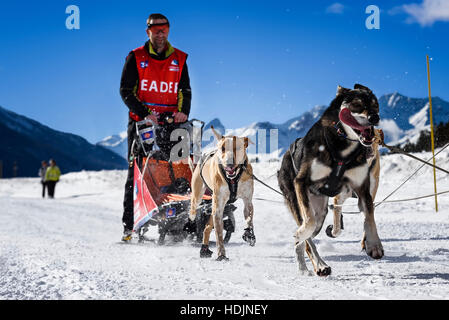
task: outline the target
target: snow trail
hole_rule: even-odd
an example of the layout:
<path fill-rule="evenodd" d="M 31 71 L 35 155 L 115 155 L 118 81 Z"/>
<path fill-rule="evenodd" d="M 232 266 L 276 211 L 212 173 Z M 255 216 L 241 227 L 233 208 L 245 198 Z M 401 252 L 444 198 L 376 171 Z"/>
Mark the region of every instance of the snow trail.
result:
<path fill-rule="evenodd" d="M 227 246 L 228 262 L 217 262 L 215 246 L 212 259 L 199 259 L 199 245 L 188 242 L 162 246 L 151 243 L 143 245 L 120 244 L 123 188 L 126 177 L 126 171 L 110 171 L 70 173 L 62 176 L 54 200 L 40 198 L 39 178 L 0 179 L 0 213 L 2 220 L 0 227 L 0 299 L 276 299 L 449 299 L 449 196 L 439 196 L 439 212 L 435 214 L 433 198 L 409 202 L 380 205 L 376 210 L 377 228 L 385 250 L 385 256 L 379 261 L 373 260 L 361 251 L 360 242 L 363 230 L 363 215 L 345 215 L 342 235 L 335 239 L 328 238 L 323 229 L 333 221 L 330 213 L 327 217 L 322 231 L 315 240 L 319 253 L 332 268 L 332 274 L 326 278 L 299 275 L 293 246 L 294 242 L 295 223 L 279 195 L 256 182 L 255 197 L 268 200 L 254 200 L 254 228 L 257 241 L 255 247 L 248 246 L 242 239 L 244 223 L 241 200 L 237 201 L 236 230 Z M 421 164 L 401 155 L 388 155 L 381 158 L 381 180 L 377 200 L 381 200 Z M 390 199 L 397 199 L 433 193 L 432 167 L 423 169 Z M 277 189 L 276 173 L 280 162 L 254 163 L 255 175 Z M 449 178 L 438 172 L 438 191 L 449 190 Z M 447 168 L 448 151 L 444 150 L 437 158 L 437 164 Z M 157 227 L 150 227 L 149 236 L 157 239 Z M 430 153 L 420 153 L 419 157 L 428 158 Z M 348 199 L 347 204 L 355 204 L 355 199 Z M 308 267 L 312 270 L 311 262 L 307 259 Z M 348 211 L 354 211 L 355 207 L 347 207 Z M 216 240 L 212 232 L 211 241 Z"/>

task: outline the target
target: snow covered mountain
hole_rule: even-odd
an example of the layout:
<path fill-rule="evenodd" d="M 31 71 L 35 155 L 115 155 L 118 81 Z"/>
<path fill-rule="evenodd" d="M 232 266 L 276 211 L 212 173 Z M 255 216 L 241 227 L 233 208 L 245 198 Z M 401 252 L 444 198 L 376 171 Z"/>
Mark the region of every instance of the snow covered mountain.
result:
<path fill-rule="evenodd" d="M 216 130 L 222 134 L 231 134 L 241 136 L 248 136 L 255 144 L 250 146 L 250 153 L 254 153 L 265 150 L 263 153 L 272 151 L 277 155 L 279 151 L 283 153 L 288 147 L 297 137 L 304 136 L 312 125 L 317 121 L 326 108 L 326 106 L 315 106 L 312 110 L 308 111 L 297 117 L 291 119 L 281 124 L 274 124 L 270 122 L 255 122 L 246 127 L 235 129 L 226 129 L 219 119 L 216 118 L 205 124 L 202 147 L 206 149 L 212 147 L 214 142 L 210 129 L 212 125 Z M 105 138 L 96 144 L 109 149 L 126 158 L 127 147 L 126 131 L 116 135 L 110 136 Z M 271 145 L 270 132 L 273 128 L 278 130 L 277 136 L 279 140 L 275 139 L 277 147 Z"/>
<path fill-rule="evenodd" d="M 430 122 L 428 98 L 412 98 L 404 96 L 396 92 L 391 94 L 384 95 L 379 98 L 380 113 L 381 121 L 379 127 L 384 131 L 386 143 L 393 144 L 404 144 L 408 142 L 416 142 L 422 130 L 430 130 Z M 227 134 L 233 134 L 241 136 L 249 136 L 257 145 L 250 147 L 250 151 L 259 153 L 259 147 L 266 146 L 266 153 L 273 153 L 275 149 L 270 146 L 270 129 L 278 129 L 278 148 L 282 155 L 294 140 L 298 137 L 304 136 L 310 128 L 321 116 L 327 106 L 315 106 L 313 109 L 287 121 L 281 124 L 274 124 L 270 122 L 257 122 L 245 127 L 226 131 Z M 449 102 L 445 101 L 438 97 L 432 97 L 433 121 L 435 126 L 441 122 L 445 123 L 449 121 Z M 265 130 L 266 136 L 259 139 L 259 130 Z"/>
<path fill-rule="evenodd" d="M 96 143 L 96 145 L 101 146 L 110 150 L 121 156 L 126 159 L 127 155 L 127 131 L 124 131 L 116 135 L 109 136 L 105 138 L 99 142 Z"/>
<path fill-rule="evenodd" d="M 15 176 L 22 177 L 32 177 L 36 176 L 42 160 L 48 160 L 50 158 L 54 158 L 63 173 L 84 170 L 123 169 L 127 167 L 127 162 L 116 154 L 102 147 L 90 144 L 87 140 L 79 136 L 72 134 L 54 130 L 36 121 L 8 110 L 0 107 L 0 134 L 1 138 L 0 149 L 0 161 L 2 165 L 2 176 L 6 178 Z"/>
<path fill-rule="evenodd" d="M 256 153 L 258 157 L 263 157 L 263 153 L 269 154 L 269 158 L 276 157 L 284 153 L 296 138 L 304 136 L 310 128 L 320 117 L 327 107 L 325 106 L 316 106 L 311 110 L 306 112 L 299 116 L 280 124 L 274 124 L 270 122 L 255 122 L 246 127 L 235 129 L 226 130 L 227 135 L 248 136 L 254 143 L 254 145 L 250 145 L 248 150 L 249 154 Z"/>
<path fill-rule="evenodd" d="M 380 112 L 381 121 L 379 127 L 383 129 L 386 137 L 386 142 L 392 144 L 404 144 L 408 142 L 416 143 L 421 131 L 426 130 L 430 130 L 430 120 L 428 98 L 412 98 L 404 96 L 396 92 L 396 93 L 384 95 L 379 98 Z M 441 123 L 447 123 L 449 120 L 449 102 L 445 101 L 438 97 L 432 97 L 433 121 L 434 125 Z"/>
<path fill-rule="evenodd" d="M 320 105 L 310 110 L 281 124 L 276 124 L 269 122 L 255 122 L 245 127 L 234 129 L 228 129 L 216 118 L 205 124 L 202 148 L 207 150 L 214 145 L 212 135 L 209 130 L 212 124 L 216 130 L 222 133 L 241 136 L 248 136 L 255 144 L 249 146 L 249 153 L 259 154 L 264 153 L 272 154 L 268 157 L 275 157 L 285 152 L 290 145 L 296 138 L 304 136 L 310 128 L 320 117 L 327 107 Z M 416 142 L 422 130 L 430 130 L 428 98 L 410 98 L 396 92 L 381 96 L 379 100 L 381 121 L 379 127 L 383 129 L 386 143 L 403 145 L 408 142 Z M 434 124 L 436 125 L 441 122 L 445 123 L 449 121 L 449 102 L 443 100 L 438 97 L 432 97 Z M 106 138 L 98 143 L 126 158 L 126 131 L 119 135 Z M 277 136 L 272 130 L 277 128 Z"/>
<path fill-rule="evenodd" d="M 213 125 L 214 129 L 224 135 L 226 130 L 224 126 L 218 118 L 216 118 L 205 124 L 205 125 L 203 129 L 205 132 L 205 130 L 209 130 Z"/>

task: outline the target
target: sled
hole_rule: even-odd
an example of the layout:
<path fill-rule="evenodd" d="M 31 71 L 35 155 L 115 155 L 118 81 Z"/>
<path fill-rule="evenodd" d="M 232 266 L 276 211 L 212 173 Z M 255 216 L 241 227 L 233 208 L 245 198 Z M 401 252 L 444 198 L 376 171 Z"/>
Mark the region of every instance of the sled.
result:
<path fill-rule="evenodd" d="M 136 130 L 138 138 L 134 141 L 132 149 L 134 172 L 134 232 L 138 235 L 139 243 L 151 240 L 145 235 L 149 230 L 151 226 L 157 226 L 159 235 L 158 244 L 164 244 L 167 235 L 172 237 L 174 242 L 178 242 L 188 238 L 197 242 L 202 242 L 203 232 L 212 212 L 212 197 L 207 191 L 197 209 L 197 213 L 194 223 L 189 220 L 190 197 L 192 173 L 196 164 L 195 159 L 199 159 L 200 154 L 195 156 L 193 139 L 194 129 L 196 134 L 195 139 L 201 143 L 204 122 L 194 119 L 182 124 L 180 128 L 185 129 L 187 136 L 182 138 L 188 140 L 188 152 L 178 160 L 170 161 L 170 152 L 176 142 L 172 143 L 169 147 L 163 146 L 161 140 L 165 130 L 174 120 L 166 116 L 163 121 L 170 121 L 161 126 L 149 120 L 144 120 L 136 123 Z M 233 213 L 237 207 L 228 204 L 224 213 L 224 228 L 226 231 L 225 239 L 227 243 L 235 229 L 235 221 Z"/>

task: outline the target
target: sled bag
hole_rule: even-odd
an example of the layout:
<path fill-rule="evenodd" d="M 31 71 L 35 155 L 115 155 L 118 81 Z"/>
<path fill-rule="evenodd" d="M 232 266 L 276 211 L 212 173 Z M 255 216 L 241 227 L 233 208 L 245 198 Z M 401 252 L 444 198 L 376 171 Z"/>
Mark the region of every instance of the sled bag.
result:
<path fill-rule="evenodd" d="M 158 213 L 158 208 L 155 202 L 151 196 L 149 191 L 135 160 L 134 163 L 134 194 L 133 198 L 134 204 L 134 225 L 133 230 L 136 231 L 142 227 L 145 223 Z"/>

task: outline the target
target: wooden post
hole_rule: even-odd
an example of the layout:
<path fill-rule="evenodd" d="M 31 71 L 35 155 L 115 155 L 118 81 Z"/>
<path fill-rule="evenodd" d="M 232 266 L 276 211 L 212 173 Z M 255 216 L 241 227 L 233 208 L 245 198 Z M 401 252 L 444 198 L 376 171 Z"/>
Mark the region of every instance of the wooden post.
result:
<path fill-rule="evenodd" d="M 433 117 L 432 106 L 431 91 L 430 76 L 430 72 L 429 57 L 430 56 L 426 55 L 427 63 L 427 73 L 428 81 L 429 101 L 430 122 L 431 130 L 431 145 L 433 158 L 433 162 L 434 168 L 433 167 L 434 183 L 435 203 L 435 209 L 437 213 L 438 211 L 437 193 L 436 176 L 435 162 L 434 143 L 434 134 Z"/>

